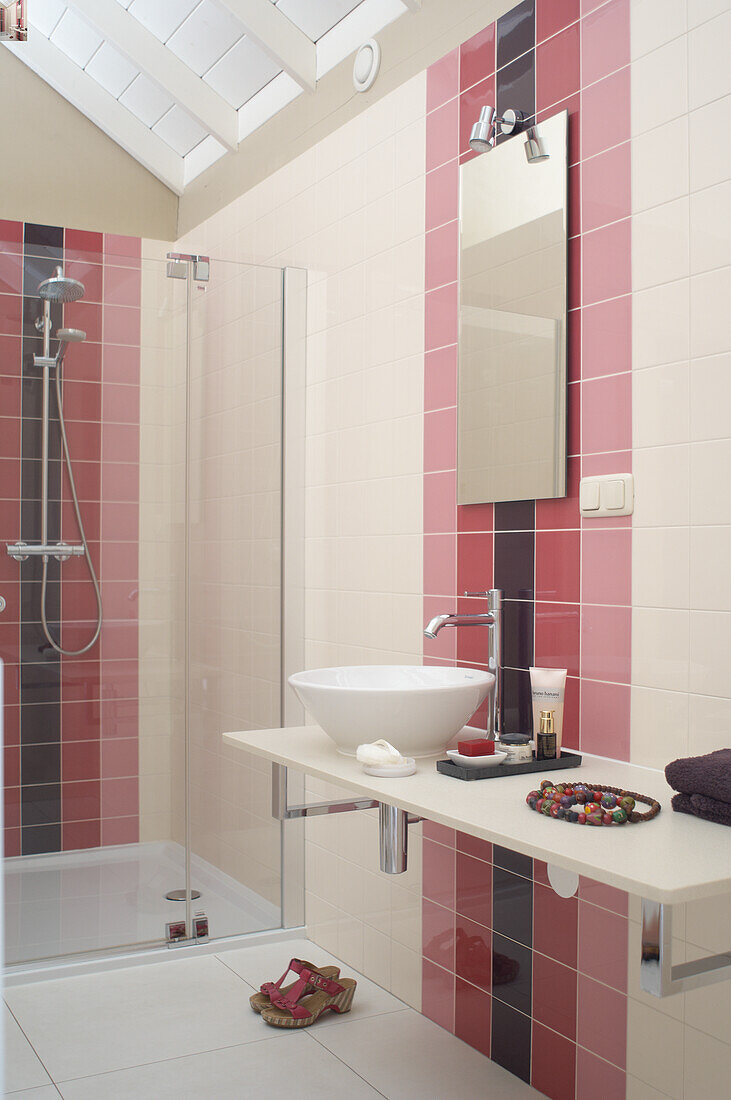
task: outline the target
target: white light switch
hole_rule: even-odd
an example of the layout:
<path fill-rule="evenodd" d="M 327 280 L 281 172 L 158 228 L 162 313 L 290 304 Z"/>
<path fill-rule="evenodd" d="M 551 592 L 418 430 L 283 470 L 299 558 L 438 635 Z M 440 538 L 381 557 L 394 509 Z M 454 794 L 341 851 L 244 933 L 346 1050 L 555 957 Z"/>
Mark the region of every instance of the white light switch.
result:
<path fill-rule="evenodd" d="M 609 516 L 620 516 L 632 514 L 634 505 L 634 483 L 632 474 L 610 474 L 580 479 L 579 498 L 581 516 L 588 518 L 603 518 Z"/>

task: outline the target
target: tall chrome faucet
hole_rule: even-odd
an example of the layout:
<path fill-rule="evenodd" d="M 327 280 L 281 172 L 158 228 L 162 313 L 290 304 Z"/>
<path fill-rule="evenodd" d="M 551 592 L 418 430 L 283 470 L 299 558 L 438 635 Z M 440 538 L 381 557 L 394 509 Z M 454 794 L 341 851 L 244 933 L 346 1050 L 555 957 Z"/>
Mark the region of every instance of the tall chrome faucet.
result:
<path fill-rule="evenodd" d="M 499 588 L 480 593 L 464 592 L 465 597 L 488 597 L 488 612 L 484 613 L 462 614 L 458 613 L 437 615 L 427 625 L 424 632 L 426 637 L 435 638 L 443 627 L 476 626 L 488 625 L 488 670 L 495 675 L 491 727 L 487 733 L 497 740 L 503 728 L 502 697 L 502 673 L 503 665 L 502 642 L 502 604 L 503 592 Z"/>

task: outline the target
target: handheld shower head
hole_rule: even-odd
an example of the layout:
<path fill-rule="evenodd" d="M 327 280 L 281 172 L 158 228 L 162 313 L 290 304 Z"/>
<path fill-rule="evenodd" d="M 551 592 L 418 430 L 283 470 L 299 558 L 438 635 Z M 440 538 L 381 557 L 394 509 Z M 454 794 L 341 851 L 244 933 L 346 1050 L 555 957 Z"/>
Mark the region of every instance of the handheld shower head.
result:
<path fill-rule="evenodd" d="M 59 341 L 59 346 L 56 358 L 57 365 L 63 362 L 68 344 L 73 343 L 82 342 L 86 340 L 86 332 L 79 329 L 60 329 L 56 331 L 56 336 Z"/>
<path fill-rule="evenodd" d="M 39 296 L 45 301 L 61 303 L 67 303 L 77 301 L 85 295 L 85 287 L 80 281 L 64 276 L 63 269 L 59 266 L 56 270 L 54 275 L 40 283 L 38 289 Z"/>

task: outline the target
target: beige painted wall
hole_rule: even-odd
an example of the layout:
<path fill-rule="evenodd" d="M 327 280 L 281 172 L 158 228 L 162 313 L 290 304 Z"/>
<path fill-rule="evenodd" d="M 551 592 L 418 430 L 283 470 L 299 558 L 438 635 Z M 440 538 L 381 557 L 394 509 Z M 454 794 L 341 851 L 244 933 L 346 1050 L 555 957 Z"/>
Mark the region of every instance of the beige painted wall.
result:
<path fill-rule="evenodd" d="M 3 105 L 3 144 L 0 159 L 0 218 L 170 240 L 176 237 L 178 197 L 18 59 L 9 48 L 0 48 L 0 101 Z"/>

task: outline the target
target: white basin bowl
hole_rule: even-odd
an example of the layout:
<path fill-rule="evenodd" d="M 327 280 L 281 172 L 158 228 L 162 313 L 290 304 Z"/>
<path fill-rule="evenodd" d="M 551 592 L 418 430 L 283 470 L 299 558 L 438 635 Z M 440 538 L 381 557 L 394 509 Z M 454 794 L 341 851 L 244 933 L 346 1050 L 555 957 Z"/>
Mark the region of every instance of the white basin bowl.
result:
<path fill-rule="evenodd" d="M 439 753 L 462 728 L 486 697 L 495 680 L 491 673 L 460 667 L 375 665 L 327 668 L 300 672 L 290 677 L 289 682 L 306 709 L 334 742 L 341 753 L 354 756 L 358 745 L 384 738 L 390 742 L 405 756 L 421 757 Z"/>

